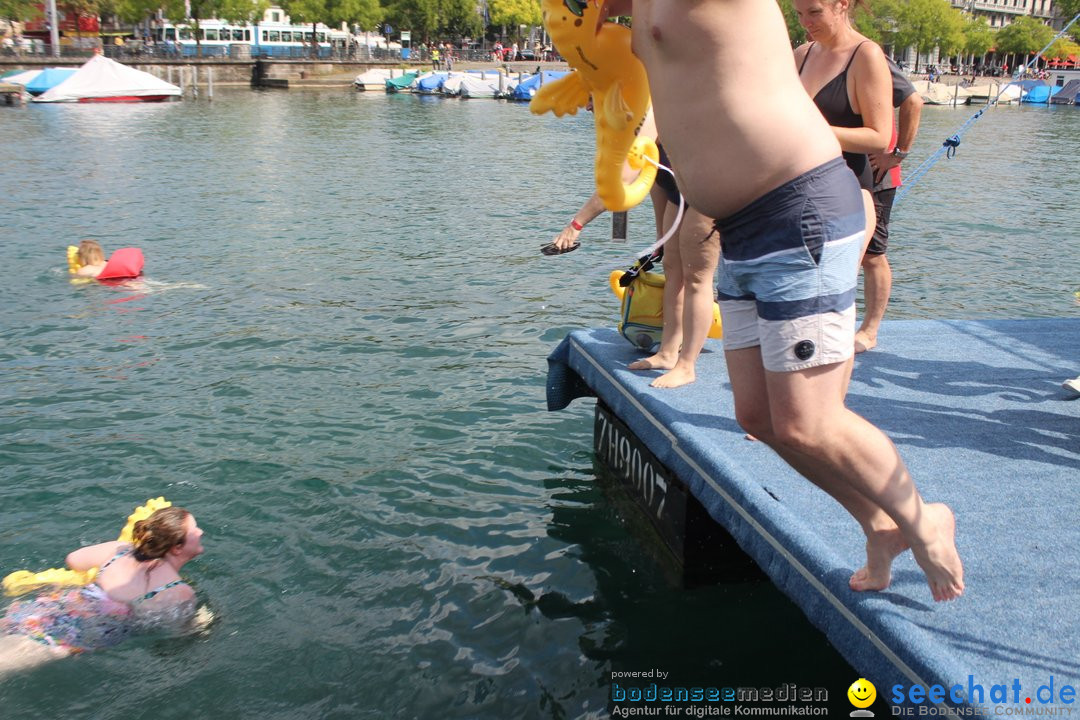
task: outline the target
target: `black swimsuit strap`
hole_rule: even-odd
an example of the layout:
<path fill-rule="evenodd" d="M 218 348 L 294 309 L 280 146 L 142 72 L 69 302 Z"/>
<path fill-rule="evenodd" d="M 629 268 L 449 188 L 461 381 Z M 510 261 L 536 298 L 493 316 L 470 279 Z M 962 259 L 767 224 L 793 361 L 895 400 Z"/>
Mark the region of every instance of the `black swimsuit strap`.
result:
<path fill-rule="evenodd" d="M 860 47 L 867 42 L 871 42 L 868 40 L 864 40 L 857 45 L 850 57 L 841 75 L 847 72 L 853 62 Z M 803 58 L 798 71 L 799 75 L 801 75 L 809 56 L 810 52 L 816 43 L 815 42 L 811 42 Z"/>
<path fill-rule="evenodd" d="M 868 40 L 864 40 L 857 45 L 851 55 L 848 62 L 843 71 L 845 75 L 853 62 L 861 46 L 867 42 L 871 42 Z"/>
<path fill-rule="evenodd" d="M 804 56 L 798 72 L 800 76 L 807 61 L 809 55 L 812 48 L 815 44 L 815 42 L 811 42 Z"/>

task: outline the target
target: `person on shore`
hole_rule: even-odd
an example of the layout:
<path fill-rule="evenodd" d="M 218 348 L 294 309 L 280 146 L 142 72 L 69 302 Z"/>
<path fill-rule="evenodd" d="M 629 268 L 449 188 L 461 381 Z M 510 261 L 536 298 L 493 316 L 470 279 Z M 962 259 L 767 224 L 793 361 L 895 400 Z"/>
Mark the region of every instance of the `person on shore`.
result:
<path fill-rule="evenodd" d="M 106 265 L 106 259 L 103 249 L 99 243 L 93 240 L 85 239 L 80 242 L 78 249 L 78 259 L 81 266 L 75 274 L 78 277 L 83 277 L 96 278 L 104 269 Z"/>
<path fill-rule="evenodd" d="M 902 184 L 900 165 L 910 152 L 919 128 L 923 103 L 921 96 L 896 64 L 888 60 L 892 77 L 892 105 L 898 109 L 898 120 L 894 125 L 888 152 L 870 154 L 869 159 L 874 175 L 873 197 L 876 223 L 872 238 L 864 254 L 861 265 L 864 273 L 864 312 L 862 322 L 855 335 L 855 353 L 861 353 L 877 346 L 877 335 L 891 294 L 892 278 L 891 268 L 886 256 L 892 207 L 897 188 Z"/>
<path fill-rule="evenodd" d="M 756 0 L 693 0 L 690 5 L 672 0 L 607 0 L 604 16 L 631 15 L 634 49 L 647 69 L 660 136 L 677 172 L 680 190 L 694 208 L 715 221 L 722 238 L 718 288 L 724 324 L 724 347 L 739 424 L 775 450 L 785 461 L 840 502 L 860 524 L 866 536 L 866 562 L 848 581 L 854 591 L 881 590 L 890 585 L 892 559 L 909 548 L 924 573 L 935 601 L 954 599 L 964 592 L 962 563 L 956 548 L 954 516 L 946 505 L 925 503 L 892 442 L 877 428 L 844 406 L 843 390 L 854 354 L 854 293 L 868 217 L 858 183 L 842 159 L 840 142 L 806 93 L 791 59 L 785 23 L 778 4 Z M 744 101 L 750 76 L 754 78 L 755 102 Z M 824 78 L 829 68 L 817 67 L 813 76 Z"/>
<path fill-rule="evenodd" d="M 203 533 L 190 513 L 182 508 L 169 507 L 158 510 L 146 519 L 135 523 L 131 545 L 115 541 L 83 547 L 70 553 L 66 559 L 67 567 L 77 571 L 100 568 L 93 582 L 79 588 L 62 588 L 41 594 L 31 599 L 14 601 L 0 620 L 0 677 L 74 654 L 116 645 L 137 631 L 161 629 L 181 629 L 196 617 L 195 593 L 180 577 L 179 570 L 190 560 L 204 552 L 201 540 Z"/>
<path fill-rule="evenodd" d="M 439 47 L 436 44 L 431 46 L 430 54 L 433 70 L 438 72 L 441 68 L 441 55 Z"/>

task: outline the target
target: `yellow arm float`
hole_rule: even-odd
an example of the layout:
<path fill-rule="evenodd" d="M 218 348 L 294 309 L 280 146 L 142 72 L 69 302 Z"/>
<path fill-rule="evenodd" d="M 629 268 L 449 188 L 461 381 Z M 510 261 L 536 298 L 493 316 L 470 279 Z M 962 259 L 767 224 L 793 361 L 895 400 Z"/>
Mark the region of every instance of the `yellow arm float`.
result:
<path fill-rule="evenodd" d="M 41 572 L 33 572 L 25 570 L 13 572 L 3 579 L 2 584 L 5 595 L 12 596 L 24 594 L 46 586 L 80 586 L 89 584 L 96 576 L 99 569 L 95 568 L 80 572 L 64 568 L 52 568 Z M 131 542 L 134 523 L 145 519 L 159 509 L 171 506 L 171 502 L 167 501 L 162 497 L 158 497 L 135 509 L 128 519 L 118 538 L 120 542 Z"/>
<path fill-rule="evenodd" d="M 643 65 L 631 50 L 631 31 L 627 27 L 604 21 L 598 0 L 541 0 L 544 23 L 555 47 L 576 72 L 542 87 L 530 102 L 530 110 L 537 115 L 550 111 L 557 115 L 574 114 L 592 95 L 596 133 L 596 152 L 595 169 L 597 193 L 609 211 L 625 211 L 639 204 L 649 192 L 657 171 L 655 164 L 642 161 L 642 156 L 657 161 L 658 153 L 654 140 L 638 137 L 651 103 L 647 76 Z M 633 155 L 631 166 L 642 170 L 631 184 L 622 181 L 623 164 Z"/>
<path fill-rule="evenodd" d="M 67 248 L 67 258 L 69 270 L 69 273 L 73 274 L 77 273 L 82 266 L 79 261 L 78 254 L 79 248 L 76 246 L 69 245 Z"/>

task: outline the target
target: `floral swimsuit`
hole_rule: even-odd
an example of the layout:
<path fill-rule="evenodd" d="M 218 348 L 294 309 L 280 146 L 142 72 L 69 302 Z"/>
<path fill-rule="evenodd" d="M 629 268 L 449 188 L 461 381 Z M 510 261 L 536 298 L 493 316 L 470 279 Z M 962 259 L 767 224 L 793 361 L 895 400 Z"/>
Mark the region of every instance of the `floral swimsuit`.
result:
<path fill-rule="evenodd" d="M 165 590 L 185 582 L 177 580 L 161 586 L 130 602 L 115 601 L 95 583 L 77 588 L 61 588 L 39 595 L 33 599 L 13 602 L 0 622 L 0 634 L 23 635 L 46 645 L 74 653 L 116 645 L 131 635 L 137 626 L 134 616 L 139 604 Z M 116 560 L 132 552 L 131 546 L 122 546 L 114 557 L 100 567 L 99 575 Z"/>

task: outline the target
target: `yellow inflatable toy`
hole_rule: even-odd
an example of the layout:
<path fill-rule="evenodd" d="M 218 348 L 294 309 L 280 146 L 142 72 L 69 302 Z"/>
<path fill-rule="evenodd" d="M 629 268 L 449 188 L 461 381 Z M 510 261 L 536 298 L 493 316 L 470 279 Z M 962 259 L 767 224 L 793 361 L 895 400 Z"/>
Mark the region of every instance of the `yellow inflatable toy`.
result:
<path fill-rule="evenodd" d="M 64 568 L 53 568 L 36 573 L 24 570 L 11 573 L 3 579 L 2 584 L 5 595 L 15 596 L 24 594 L 46 586 L 78 586 L 90 584 L 96 576 L 98 571 L 96 567 L 82 573 Z M 134 524 L 139 521 L 145 519 L 159 509 L 169 507 L 173 504 L 161 497 L 148 500 L 144 505 L 137 507 L 129 517 L 118 538 L 119 542 L 131 542 Z"/>
<path fill-rule="evenodd" d="M 70 274 L 75 274 L 82 266 L 79 260 L 79 248 L 70 244 L 67 248 L 67 259 Z"/>
<path fill-rule="evenodd" d="M 620 282 L 627 271 L 617 270 L 610 273 L 609 280 L 612 291 L 621 302 L 620 321 L 617 328 L 620 333 L 633 344 L 643 350 L 648 351 L 661 341 L 663 328 L 663 291 L 665 284 L 664 274 L 641 271 L 626 288 Z M 708 334 L 709 338 L 722 339 L 722 324 L 718 304 L 713 302 L 713 320 Z"/>
<path fill-rule="evenodd" d="M 592 95 L 596 136 L 595 178 L 597 193 L 609 211 L 625 211 L 639 204 L 649 191 L 655 178 L 659 156 L 655 141 L 638 136 L 651 103 L 647 76 L 643 65 L 631 50 L 631 32 L 629 28 L 603 20 L 598 0 L 541 0 L 544 23 L 558 52 L 576 72 L 546 84 L 536 93 L 530 104 L 531 113 L 540 114 L 550 111 L 560 118 L 585 106 Z M 621 180 L 624 162 L 641 171 L 635 180 L 628 185 Z"/>

